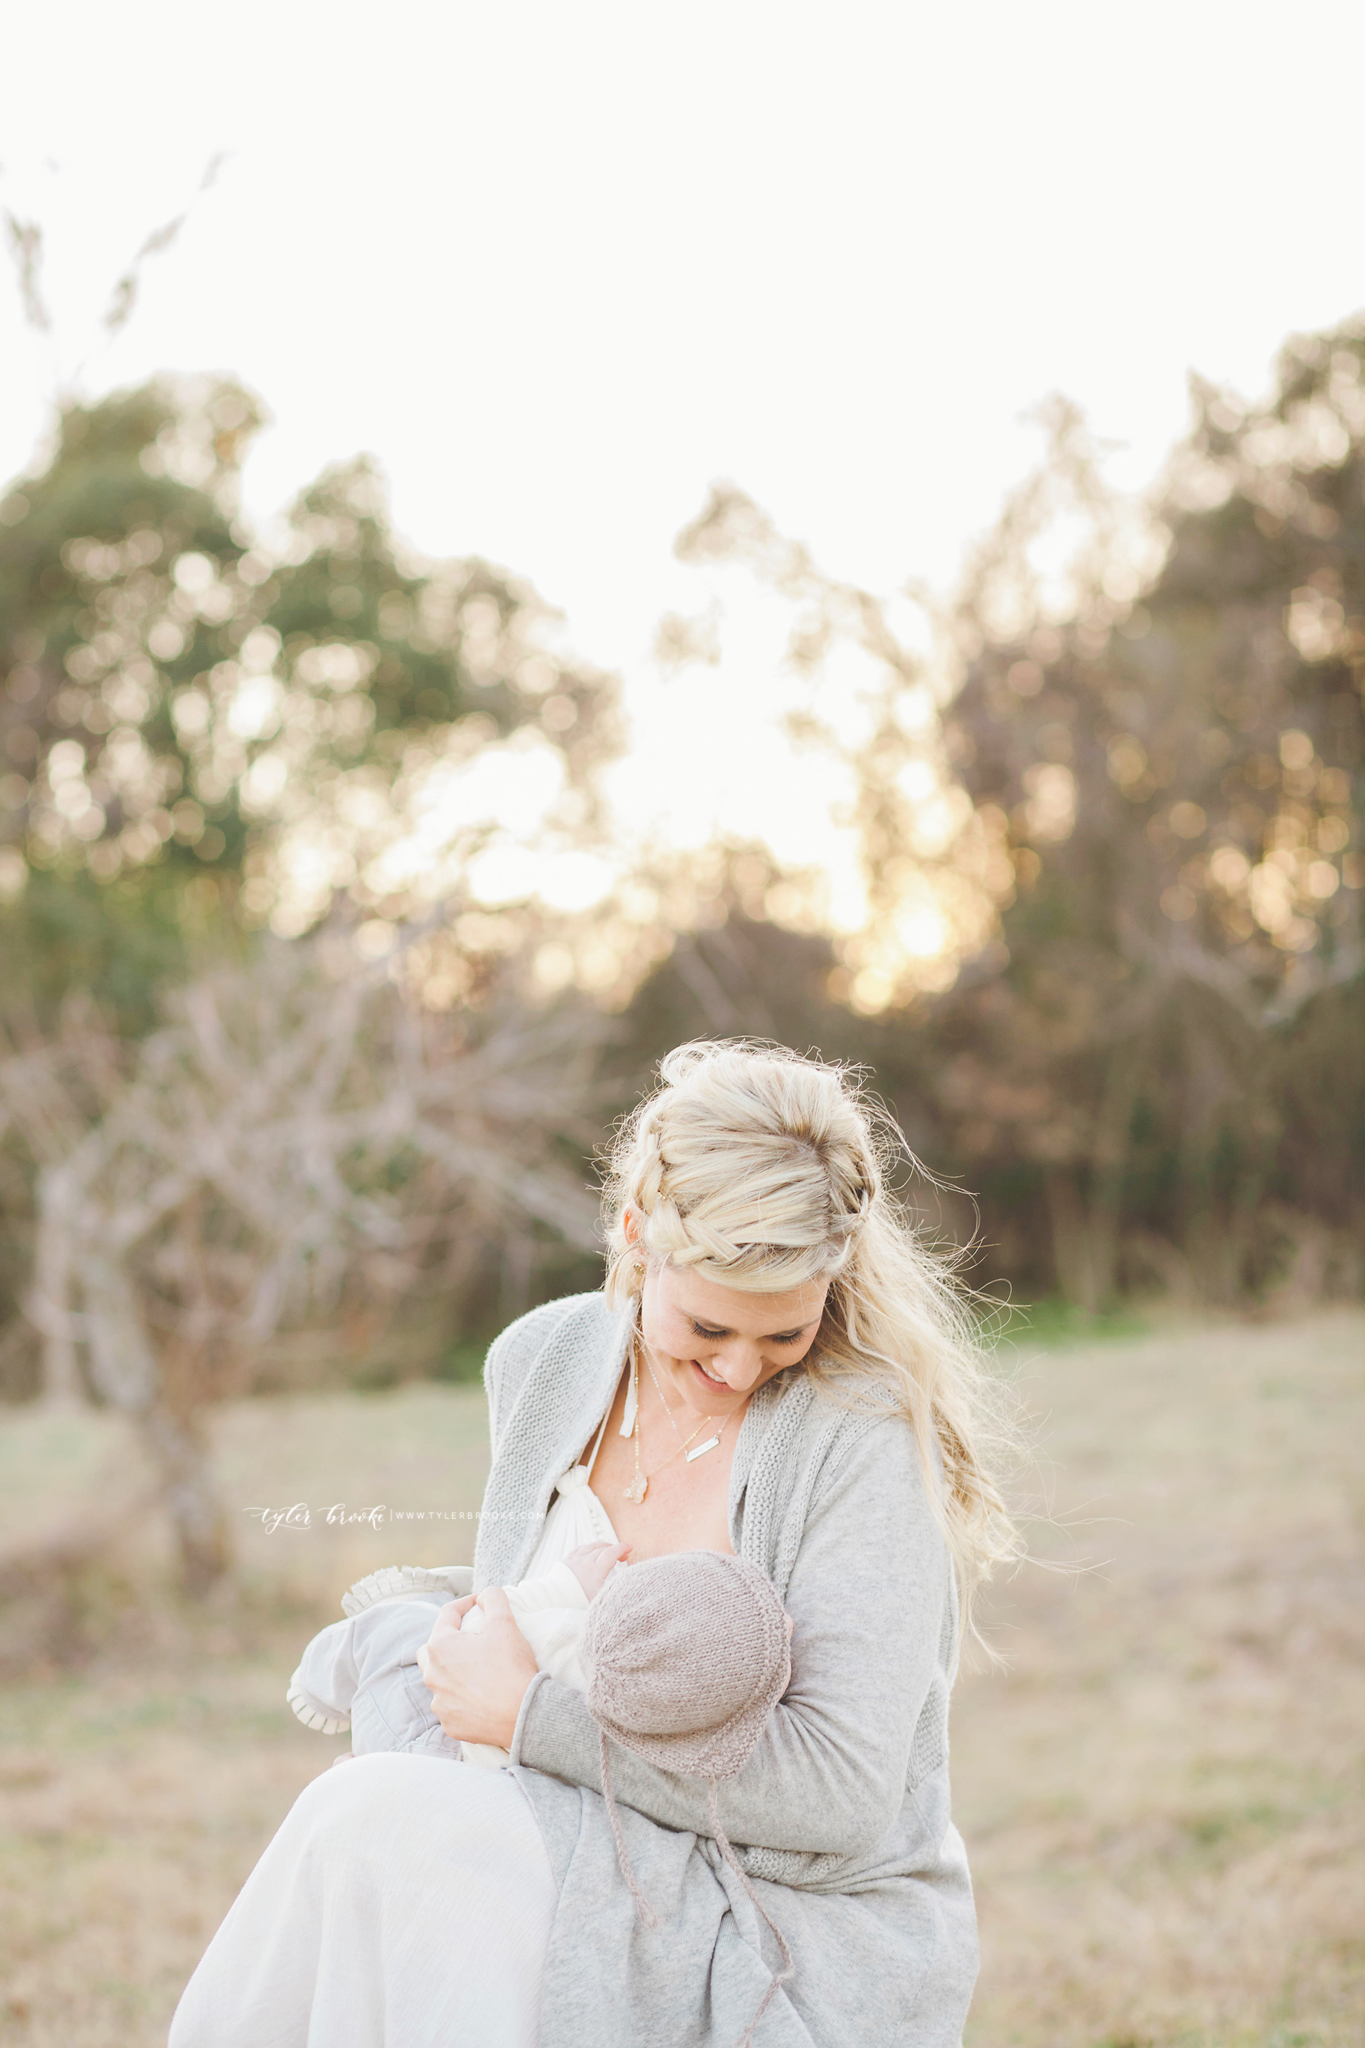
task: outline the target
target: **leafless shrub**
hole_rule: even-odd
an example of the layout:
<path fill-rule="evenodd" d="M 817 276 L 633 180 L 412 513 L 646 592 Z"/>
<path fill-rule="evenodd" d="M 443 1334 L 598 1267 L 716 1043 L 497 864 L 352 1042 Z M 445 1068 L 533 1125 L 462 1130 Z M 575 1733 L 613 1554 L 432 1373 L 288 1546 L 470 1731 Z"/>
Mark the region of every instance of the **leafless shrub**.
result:
<path fill-rule="evenodd" d="M 37 1165 L 35 1249 L 27 1315 L 43 1336 L 45 1397 L 61 1402 L 93 1395 L 133 1418 L 161 1479 L 188 1588 L 203 1589 L 222 1573 L 230 1557 L 226 1521 L 211 1478 L 201 1422 L 206 1404 L 246 1389 L 259 1350 L 282 1329 L 344 1310 L 380 1318 L 414 1287 L 457 1287 L 498 1236 L 541 1231 L 582 1250 L 594 1244 L 595 1204 L 578 1163 L 596 1133 L 584 1116 L 592 1033 L 580 1011 L 477 1010 L 434 1013 L 412 1005 L 382 972 L 362 972 L 342 940 L 276 946 L 250 968 L 207 976 L 173 998 L 163 1028 L 137 1046 L 122 1046 L 92 1013 L 72 1015 L 57 1038 L 14 1048 L 0 1064 L 0 1113 L 21 1132 Z"/>

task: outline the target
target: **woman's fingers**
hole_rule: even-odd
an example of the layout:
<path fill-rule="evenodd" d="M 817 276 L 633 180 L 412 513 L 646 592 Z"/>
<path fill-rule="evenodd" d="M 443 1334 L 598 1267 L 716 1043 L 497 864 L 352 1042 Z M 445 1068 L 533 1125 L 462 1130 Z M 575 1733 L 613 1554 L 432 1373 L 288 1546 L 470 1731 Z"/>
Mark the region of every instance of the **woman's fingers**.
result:
<path fill-rule="evenodd" d="M 470 1594 L 451 1601 L 442 1606 L 438 1614 L 438 1624 L 444 1622 L 458 1627 L 459 1622 L 464 1616 L 477 1602 L 477 1595 Z"/>
<path fill-rule="evenodd" d="M 483 1627 L 476 1633 L 459 1627 L 463 1614 L 476 1603 L 472 1600 L 450 1603 L 438 1616 L 418 1666 L 432 1695 L 432 1708 L 446 1733 L 455 1739 L 509 1746 L 523 1697 L 537 1669 L 534 1655 L 517 1625 L 503 1588 L 493 1586 L 477 1596 Z"/>
<path fill-rule="evenodd" d="M 444 1605 L 438 1612 L 428 1639 L 428 1645 L 443 1634 L 458 1634 L 464 1617 L 476 1603 L 474 1595 L 470 1595 Z"/>

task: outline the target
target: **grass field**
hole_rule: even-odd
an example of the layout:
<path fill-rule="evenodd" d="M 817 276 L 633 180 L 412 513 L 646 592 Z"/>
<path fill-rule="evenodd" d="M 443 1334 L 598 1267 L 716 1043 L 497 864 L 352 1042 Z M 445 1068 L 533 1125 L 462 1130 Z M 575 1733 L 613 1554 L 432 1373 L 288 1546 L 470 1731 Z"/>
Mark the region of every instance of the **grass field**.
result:
<path fill-rule="evenodd" d="M 1019 1355 L 1051 1517 L 1031 1531 L 1039 1554 L 1084 1571 L 1027 1569 L 993 1597 L 987 1622 L 1010 1666 L 968 1671 L 954 1703 L 954 1767 L 958 1814 L 976 1872 L 985 1958 L 967 2048 L 1357 2048 L 1365 2039 L 1365 1622 L 1359 1445 L 1365 1441 L 1365 1316 L 1340 1311 L 1290 1325 L 1224 1325 Z M 161 2042 L 178 1990 L 237 1887 L 296 1792 L 345 1744 L 299 1728 L 281 1699 L 297 1650 L 350 1579 L 379 1562 L 467 1560 L 473 1522 L 325 1522 L 327 1509 L 459 1512 L 477 1503 L 485 1457 L 480 1397 L 471 1388 L 431 1387 L 243 1403 L 218 1418 L 220 1464 L 242 1535 L 237 1588 L 196 1611 L 147 1600 L 165 1566 L 135 1455 L 112 1418 L 11 1413 L 0 1425 L 0 1554 L 93 1508 L 119 1516 L 121 1537 L 73 1590 L 61 1642 L 45 1637 L 21 1604 L 3 1625 L 12 1676 L 0 1689 L 0 2036 L 15 2048 L 149 2048 Z M 311 1517 L 270 1531 L 247 1510 L 298 1505 Z"/>

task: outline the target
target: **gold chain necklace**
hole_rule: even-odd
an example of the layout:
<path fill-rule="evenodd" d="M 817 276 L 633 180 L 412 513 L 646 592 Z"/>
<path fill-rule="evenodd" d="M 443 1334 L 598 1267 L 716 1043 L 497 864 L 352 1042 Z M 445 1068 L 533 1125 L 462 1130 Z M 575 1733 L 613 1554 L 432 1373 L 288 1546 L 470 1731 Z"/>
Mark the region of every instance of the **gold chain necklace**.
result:
<path fill-rule="evenodd" d="M 681 1436 L 675 1417 L 664 1395 L 653 1369 L 652 1362 L 647 1349 L 642 1346 L 646 1367 L 653 1386 L 678 1441 L 680 1450 L 685 1451 L 687 1447 L 713 1419 L 710 1415 L 705 1416 L 685 1440 Z"/>
<path fill-rule="evenodd" d="M 718 1446 L 730 1418 L 726 1416 L 711 1439 L 693 1449 L 689 1449 L 695 1438 L 714 1418 L 708 1414 L 687 1438 L 683 1439 L 661 1390 L 646 1351 L 646 1366 L 680 1446 L 655 1471 L 664 1469 L 679 1456 L 684 1456 L 689 1463 Z M 647 1496 L 651 1475 L 641 1470 L 640 1453 L 641 1432 L 640 1425 L 639 1375 L 638 1370 L 640 1347 L 638 1341 L 632 1344 L 631 1383 L 635 1407 L 635 1419 L 632 1434 L 634 1443 L 635 1477 L 624 1489 L 624 1498 L 633 1504 L 641 1504 Z"/>

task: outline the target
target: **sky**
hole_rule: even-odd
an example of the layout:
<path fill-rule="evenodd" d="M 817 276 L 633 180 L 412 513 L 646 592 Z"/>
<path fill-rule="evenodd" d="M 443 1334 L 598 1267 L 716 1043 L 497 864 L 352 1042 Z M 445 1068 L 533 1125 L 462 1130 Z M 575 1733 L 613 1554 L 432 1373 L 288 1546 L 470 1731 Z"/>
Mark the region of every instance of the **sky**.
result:
<path fill-rule="evenodd" d="M 1253 0 L 927 5 L 921 0 L 693 0 L 685 7 L 616 0 L 391 0 L 389 5 L 140 0 L 136 8 L 69 0 L 11 16 L 0 96 L 0 205 L 44 225 L 57 350 L 24 327 L 10 279 L 0 276 L 0 473 L 28 463 L 62 377 L 94 393 L 165 368 L 231 370 L 263 396 L 272 416 L 244 480 L 250 511 L 265 520 L 326 463 L 368 449 L 388 472 L 397 527 L 425 553 L 480 553 L 528 578 L 563 612 L 572 645 L 624 674 L 636 743 L 616 782 L 622 813 L 685 837 L 755 825 L 780 848 L 809 847 L 819 788 L 770 731 L 783 692 L 770 638 L 739 615 L 722 669 L 667 679 L 649 657 L 657 618 L 708 601 L 697 572 L 675 562 L 671 543 L 718 477 L 735 480 L 835 573 L 887 591 L 909 576 L 949 586 L 965 549 L 1039 451 L 1027 412 L 1055 389 L 1080 400 L 1128 486 L 1148 482 L 1187 422 L 1189 368 L 1255 396 L 1286 333 L 1335 323 L 1365 305 L 1358 97 L 1365 32 L 1359 0 L 1308 0 L 1291 12 Z M 106 297 L 145 234 L 182 210 L 217 152 L 228 154 L 171 253 L 148 265 L 136 314 L 115 344 L 97 345 Z"/>

